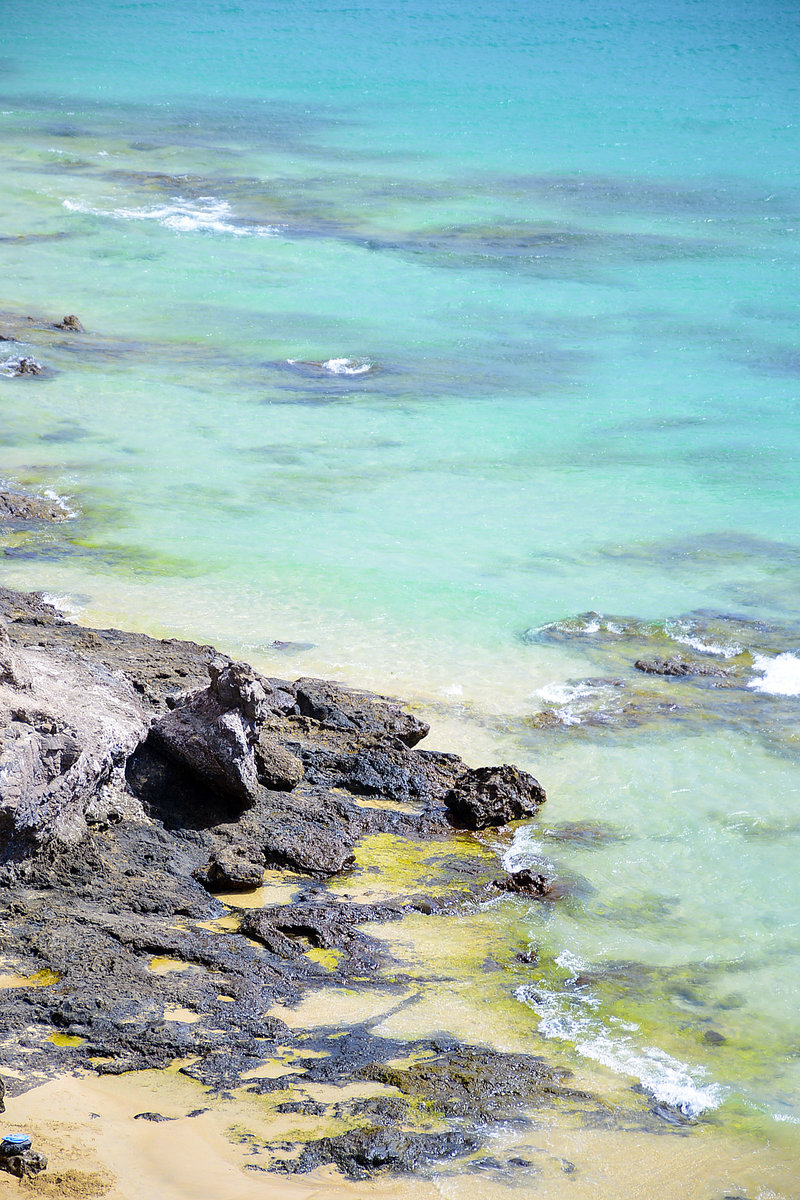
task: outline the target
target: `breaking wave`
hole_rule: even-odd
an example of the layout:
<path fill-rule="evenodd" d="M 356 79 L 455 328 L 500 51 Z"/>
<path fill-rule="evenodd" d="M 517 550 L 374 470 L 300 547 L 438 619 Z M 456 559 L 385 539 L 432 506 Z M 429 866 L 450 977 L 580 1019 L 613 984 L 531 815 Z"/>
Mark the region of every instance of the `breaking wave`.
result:
<path fill-rule="evenodd" d="M 761 677 L 750 681 L 747 686 L 756 691 L 777 695 L 794 696 L 800 695 L 800 658 L 788 651 L 771 658 L 764 655 L 755 655 L 753 663 L 754 670 L 761 673 Z"/>
<path fill-rule="evenodd" d="M 66 199 L 61 202 L 68 211 L 122 220 L 152 220 L 164 227 L 179 232 L 200 232 L 229 234 L 238 237 L 261 237 L 274 236 L 280 232 L 277 226 L 244 223 L 236 218 L 229 203 L 214 196 L 202 196 L 192 200 L 177 196 L 162 204 L 138 207 L 120 207 L 106 210 L 94 207 L 85 202 Z"/>
<path fill-rule="evenodd" d="M 638 1047 L 632 1035 L 640 1028 L 634 1023 L 610 1017 L 611 1030 L 597 1013 L 600 1002 L 583 988 L 574 988 L 570 991 L 557 991 L 537 984 L 523 984 L 514 995 L 539 1016 L 539 1033 L 544 1037 L 571 1043 L 580 1055 L 606 1066 L 617 1073 L 634 1077 L 655 1100 L 678 1110 L 691 1119 L 721 1105 L 726 1094 L 722 1086 L 707 1079 L 707 1073 L 701 1068 L 692 1068 L 657 1047 Z M 567 951 L 557 959 L 558 965 L 576 973 L 583 965 L 576 956 Z"/>

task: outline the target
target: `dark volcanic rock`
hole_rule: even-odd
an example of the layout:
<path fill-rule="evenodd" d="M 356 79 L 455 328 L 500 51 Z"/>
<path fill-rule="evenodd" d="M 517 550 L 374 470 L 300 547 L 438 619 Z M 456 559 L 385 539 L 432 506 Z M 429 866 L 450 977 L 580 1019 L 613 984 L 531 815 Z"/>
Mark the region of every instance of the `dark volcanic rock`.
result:
<path fill-rule="evenodd" d="M 211 891 L 231 892 L 253 890 L 261 885 L 264 872 L 263 861 L 253 861 L 254 855 L 249 854 L 247 848 L 233 845 L 214 852 L 205 867 L 195 873 L 195 877 Z"/>
<path fill-rule="evenodd" d="M 524 869 L 493 881 L 494 887 L 507 892 L 542 898 L 550 896 L 553 891 L 553 883 L 542 874 Z"/>
<path fill-rule="evenodd" d="M 586 1094 L 568 1087 L 563 1081 L 570 1075 L 567 1070 L 550 1067 L 542 1058 L 520 1054 L 507 1054 L 484 1047 L 456 1046 L 442 1048 L 433 1056 L 405 1065 L 373 1064 L 362 1069 L 358 1074 L 395 1088 L 444 1114 L 486 1123 L 500 1120 L 519 1119 L 525 1109 L 537 1106 L 546 1098 L 559 1095 L 576 1099 L 588 1098 Z"/>
<path fill-rule="evenodd" d="M 463 828 L 472 829 L 503 825 L 515 820 L 534 815 L 546 798 L 544 790 L 535 778 L 513 766 L 504 765 L 497 767 L 486 767 L 469 770 L 459 777 L 445 797 L 444 802 L 451 814 L 453 823 Z"/>
<path fill-rule="evenodd" d="M 332 727 L 368 735 L 390 741 L 395 739 L 409 747 L 414 746 L 426 736 L 430 728 L 427 723 L 404 711 L 395 701 L 368 693 L 361 693 L 333 682 L 318 679 L 304 678 L 297 681 L 295 690 L 299 712 Z"/>
<path fill-rule="evenodd" d="M 634 664 L 635 668 L 644 673 L 664 676 L 683 677 L 701 676 L 714 677 L 724 677 L 730 674 L 729 670 L 717 664 L 693 660 L 689 661 L 678 658 L 662 659 L 658 658 L 650 660 L 636 660 Z"/>
<path fill-rule="evenodd" d="M 355 1129 L 336 1137 L 326 1137 L 307 1144 L 297 1159 L 287 1161 L 277 1168 L 290 1173 L 309 1172 L 323 1165 L 332 1164 L 353 1180 L 366 1179 L 377 1173 L 392 1171 L 411 1173 L 427 1162 L 451 1158 L 466 1154 L 478 1147 L 481 1142 L 475 1134 L 458 1131 L 439 1133 L 421 1133 L 402 1130 L 389 1130 L 384 1125 Z"/>
<path fill-rule="evenodd" d="M 326 984 L 361 988 L 388 964 L 380 986 L 405 998 L 409 980 L 397 973 L 386 944 L 363 927 L 418 913 L 451 913 L 491 894 L 485 864 L 439 856 L 444 896 L 405 895 L 370 905 L 338 898 L 322 884 L 291 878 L 293 902 L 244 912 L 238 929 L 217 922 L 224 909 L 213 892 L 257 889 L 266 865 L 321 879 L 351 867 L 358 839 L 384 832 L 415 840 L 452 837 L 452 823 L 492 824 L 532 813 L 545 797 L 536 781 L 511 766 L 471 770 L 456 756 L 413 749 L 428 727 L 396 703 L 321 680 L 273 680 L 202 645 L 72 625 L 39 597 L 0 590 L 0 918 L 7 964 L 31 986 L 0 989 L 0 1022 L 16 1091 L 59 1071 L 89 1068 L 113 1075 L 183 1061 L 182 1072 L 213 1090 L 231 1089 L 284 1045 L 296 1043 L 296 1063 L 309 1081 L 340 1083 L 355 1078 L 391 1083 L 402 1095 L 359 1098 L 338 1114 L 359 1127 L 306 1145 L 282 1170 L 304 1170 L 329 1162 L 356 1178 L 467 1152 L 480 1144 L 478 1131 L 415 1129 L 421 1107 L 451 1121 L 487 1124 L 541 1098 L 569 1093 L 541 1062 L 474 1048 L 426 1043 L 410 1049 L 428 1056 L 398 1069 L 388 1063 L 408 1056 L 409 1047 L 366 1032 L 293 1032 L 271 1012 Z M 285 1080 L 258 1078 L 248 1086 L 263 1093 L 285 1087 Z M 337 952 L 333 966 L 308 953 L 313 948 Z M 69 1035 L 65 1046 L 50 1041 L 53 1032 Z M 174 1010 L 188 1010 L 197 1020 L 179 1020 Z"/>
<path fill-rule="evenodd" d="M 302 760 L 283 747 L 268 731 L 262 730 L 254 747 L 257 777 L 264 786 L 276 790 L 290 790 L 296 786 L 303 777 L 304 771 Z"/>
<path fill-rule="evenodd" d="M 266 692 L 256 672 L 245 663 L 236 663 L 220 658 L 208 664 L 212 682 L 204 691 L 190 694 L 179 702 L 172 711 L 154 724 L 151 737 L 172 757 L 189 768 L 203 783 L 248 808 L 257 797 L 259 789 L 256 761 L 253 747 L 267 711 Z"/>
<path fill-rule="evenodd" d="M 0 491 L 0 524 L 35 521 L 62 522 L 70 519 L 70 513 L 58 502 L 46 498 L 5 491 Z"/>

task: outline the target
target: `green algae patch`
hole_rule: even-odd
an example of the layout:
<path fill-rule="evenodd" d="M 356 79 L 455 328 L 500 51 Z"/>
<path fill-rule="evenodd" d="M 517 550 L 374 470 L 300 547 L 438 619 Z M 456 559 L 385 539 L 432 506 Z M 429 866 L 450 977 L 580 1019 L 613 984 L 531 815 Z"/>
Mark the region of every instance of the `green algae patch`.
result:
<path fill-rule="evenodd" d="M 329 882 L 328 889 L 333 895 L 345 894 L 351 899 L 372 899 L 394 897 L 405 893 L 422 891 L 445 894 L 467 882 L 487 882 L 497 873 L 497 859 L 492 851 L 468 834 L 456 834 L 444 840 L 422 842 L 389 834 L 382 833 L 364 837 L 355 848 L 355 865 L 343 876 Z"/>
<path fill-rule="evenodd" d="M 341 951 L 319 947 L 312 947 L 305 951 L 305 956 L 311 961 L 332 972 L 337 971 L 343 956 Z"/>
<path fill-rule="evenodd" d="M 569 1072 L 549 1065 L 542 1059 L 529 1055 L 500 1053 L 485 1047 L 463 1046 L 401 1065 L 375 1063 L 363 1069 L 362 1076 L 379 1082 L 415 1099 L 419 1103 L 446 1116 L 468 1118 L 486 1123 L 519 1117 L 521 1111 L 559 1098 L 584 1102 L 590 1099 L 589 1093 L 567 1087 L 564 1082 Z"/>
<path fill-rule="evenodd" d="M 60 1033 L 53 1033 L 48 1036 L 48 1040 L 56 1046 L 65 1048 L 82 1046 L 87 1039 L 79 1036 Z"/>

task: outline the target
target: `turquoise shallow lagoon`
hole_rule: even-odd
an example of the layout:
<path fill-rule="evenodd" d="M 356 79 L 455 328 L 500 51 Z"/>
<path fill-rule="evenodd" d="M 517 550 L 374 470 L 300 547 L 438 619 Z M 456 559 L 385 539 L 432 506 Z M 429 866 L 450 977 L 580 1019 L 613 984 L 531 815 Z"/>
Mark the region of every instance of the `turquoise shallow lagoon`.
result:
<path fill-rule="evenodd" d="M 800 1121 L 799 783 L 800 625 L 798 256 L 798 8 L 792 3 L 579 3 L 418 4 L 135 1 L 5 3 L 0 64 L 0 328 L 22 341 L 0 343 L 0 477 L 7 483 L 57 491 L 78 515 L 51 535 L 8 539 L 2 566 L 6 585 L 44 589 L 84 619 L 209 640 L 281 674 L 322 673 L 407 697 L 431 713 L 436 739 L 474 761 L 509 758 L 536 772 L 550 793 L 543 820 L 502 849 L 513 863 L 547 863 L 582 882 L 567 905 L 529 913 L 516 933 L 542 948 L 540 972 L 516 997 L 536 1028 L 568 1054 L 600 1064 L 688 1112 L 785 1132 Z M 734 673 L 687 680 L 642 675 L 632 662 L 680 651 Z M 10 379 L 1 363 L 32 353 L 48 374 Z M 88 332 L 69 336 L 42 327 L 74 311 Z"/>

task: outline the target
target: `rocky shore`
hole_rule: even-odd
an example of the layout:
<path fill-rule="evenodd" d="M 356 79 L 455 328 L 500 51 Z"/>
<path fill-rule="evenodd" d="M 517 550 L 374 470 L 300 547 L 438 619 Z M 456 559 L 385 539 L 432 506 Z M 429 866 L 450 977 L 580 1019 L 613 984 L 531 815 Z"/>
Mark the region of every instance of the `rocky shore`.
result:
<path fill-rule="evenodd" d="M 403 994 L 403 976 L 387 970 L 388 951 L 368 929 L 415 914 L 459 914 L 510 891 L 547 899 L 548 881 L 524 871 L 516 878 L 481 867 L 448 874 L 435 894 L 398 893 L 383 902 L 357 902 L 326 886 L 351 870 L 360 840 L 379 833 L 413 841 L 453 839 L 535 814 L 546 796 L 535 778 L 509 765 L 472 769 L 455 755 L 417 749 L 429 726 L 396 702 L 320 679 L 270 679 L 204 645 L 73 625 L 40 597 L 0 589 L 0 904 L 2 908 L 2 1059 L 9 1098 L 59 1073 L 92 1070 L 106 1075 L 174 1065 L 215 1094 L 243 1087 L 261 1096 L 287 1087 L 288 1076 L 258 1077 L 258 1068 L 278 1045 L 297 1047 L 292 1072 L 333 1084 L 370 1080 L 376 1094 L 336 1109 L 337 1133 L 274 1149 L 270 1169 L 299 1173 L 330 1162 L 351 1177 L 479 1151 L 486 1130 L 543 1104 L 589 1105 L 590 1099 L 539 1058 L 462 1045 L 448 1037 L 408 1043 L 374 1035 L 367 1026 L 312 1031 L 289 1027 L 271 1011 L 333 984 L 368 991 L 376 981 Z M 283 903 L 246 905 L 268 871 L 289 885 Z M 217 896 L 241 893 L 238 921 Z"/>

